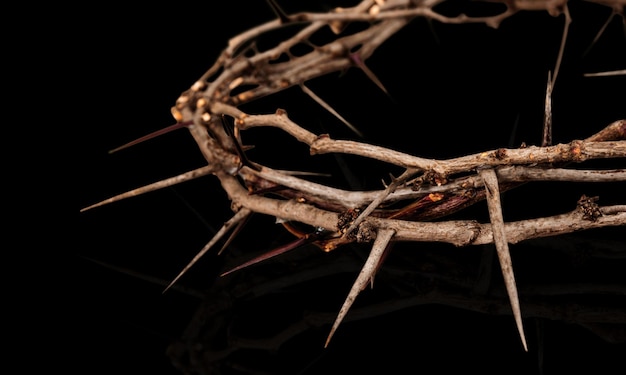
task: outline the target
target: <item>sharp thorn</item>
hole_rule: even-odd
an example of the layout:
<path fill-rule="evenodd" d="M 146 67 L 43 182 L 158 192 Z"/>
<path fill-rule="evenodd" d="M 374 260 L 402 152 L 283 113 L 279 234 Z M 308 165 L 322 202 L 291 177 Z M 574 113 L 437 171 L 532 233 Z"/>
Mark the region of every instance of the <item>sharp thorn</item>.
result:
<path fill-rule="evenodd" d="M 542 147 L 552 146 L 552 88 L 551 71 L 549 71 L 548 76 L 545 99 L 544 116 L 542 143 L 541 142 Z"/>
<path fill-rule="evenodd" d="M 505 285 L 511 306 L 516 325 L 525 351 L 528 351 L 524 331 L 518 293 L 516 285 L 510 253 L 506 236 L 501 204 L 499 187 L 496 172 L 492 169 L 484 169 L 479 172 L 486 189 L 486 197 L 492 229 L 493 237 L 504 280 Z"/>
<path fill-rule="evenodd" d="M 615 11 L 612 11 L 608 18 L 602 26 L 590 44 L 583 53 L 582 56 L 585 57 L 590 51 L 597 42 L 604 32 L 612 20 L 617 14 Z"/>
<path fill-rule="evenodd" d="M 361 224 L 384 200 L 388 196 L 396 190 L 399 185 L 405 181 L 413 176 L 416 172 L 416 170 L 411 168 L 404 171 L 401 176 L 392 179 L 389 185 L 385 187 L 385 190 L 380 193 L 357 217 L 350 225 L 346 230 L 343 235 L 344 237 L 347 236 Z"/>
<path fill-rule="evenodd" d="M 333 115 L 342 122 L 359 137 L 364 137 L 363 133 L 361 132 L 354 126 L 343 117 L 327 103 L 321 98 L 317 95 L 311 90 L 303 84 L 300 84 L 301 89 L 321 106 Z"/>
<path fill-rule="evenodd" d="M 586 73 L 585 72 L 584 77 L 596 77 L 609 76 L 626 75 L 626 69 L 622 70 L 619 70 L 602 72 L 590 73 Z"/>
<path fill-rule="evenodd" d="M 377 77 L 365 64 L 358 53 L 350 54 L 350 58 L 355 65 L 360 68 L 373 83 L 377 86 L 388 96 L 390 96 L 389 93 L 382 83 Z"/>
<path fill-rule="evenodd" d="M 225 272 L 220 275 L 220 277 L 223 277 L 234 272 L 248 267 L 258 263 L 285 253 L 289 251 L 297 248 L 301 246 L 310 241 L 310 239 L 306 237 L 303 237 L 284 245 L 277 248 L 264 253 L 263 254 L 248 261 Z"/>
<path fill-rule="evenodd" d="M 197 261 L 211 249 L 213 245 L 217 242 L 236 224 L 243 220 L 252 212 L 246 208 L 241 208 L 232 218 L 226 222 L 214 236 L 194 257 L 183 269 L 167 286 L 162 292 L 165 293 L 193 266 Z"/>
<path fill-rule="evenodd" d="M 276 2 L 277 1 L 271 0 L 265 0 L 279 19 L 282 24 L 286 24 L 291 22 L 291 21 L 288 16 Z"/>
<path fill-rule="evenodd" d="M 234 144 L 239 158 L 242 164 L 243 165 L 260 172 L 260 167 L 253 164 L 247 157 L 241 144 L 239 140 L 231 128 L 227 123 L 225 119 L 224 115 L 221 116 L 222 124 L 225 131 L 231 138 Z"/>
<path fill-rule="evenodd" d="M 365 287 L 369 283 L 373 283 L 373 278 L 379 267 L 384 254 L 395 233 L 393 229 L 380 229 L 378 232 L 368 258 L 356 279 L 348 295 L 335 320 L 325 343 L 324 348 L 328 347 L 331 339 L 348 312 L 358 295 Z"/>
<path fill-rule="evenodd" d="M 156 131 L 132 141 L 125 144 L 109 151 L 108 153 L 111 154 L 116 152 L 130 147 L 148 140 L 156 137 L 190 125 L 194 122 L 190 121 L 186 122 L 180 122 L 167 127 Z"/>
<path fill-rule="evenodd" d="M 81 209 L 80 212 L 84 212 L 88 210 L 128 198 L 133 197 L 153 191 L 168 187 L 184 182 L 203 176 L 210 174 L 214 171 L 214 166 L 205 166 L 200 168 L 169 178 L 120 194 L 97 203 Z"/>
<path fill-rule="evenodd" d="M 223 252 L 231 243 L 241 231 L 252 215 L 252 212 L 251 214 L 247 216 L 237 224 L 237 225 L 233 230 L 230 236 L 229 237 L 218 252 L 218 255 L 221 255 Z"/>
<path fill-rule="evenodd" d="M 571 18 L 567 4 L 566 2 L 563 7 L 563 10 L 565 17 L 564 27 L 560 47 L 558 53 L 557 59 L 555 65 L 554 74 L 552 78 L 551 86 L 553 91 L 555 84 L 560 68 L 567 38 L 568 34 L 569 27 L 571 23 Z"/>

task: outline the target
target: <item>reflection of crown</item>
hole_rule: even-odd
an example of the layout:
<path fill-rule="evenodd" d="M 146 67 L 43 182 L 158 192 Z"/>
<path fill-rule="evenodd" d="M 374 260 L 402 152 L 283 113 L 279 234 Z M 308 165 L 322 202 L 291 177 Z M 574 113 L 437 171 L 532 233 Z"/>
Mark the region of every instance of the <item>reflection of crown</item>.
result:
<path fill-rule="evenodd" d="M 229 233 L 237 234 L 241 226 L 253 212 L 275 218 L 297 237 L 295 241 L 223 273 L 230 273 L 310 242 L 328 252 L 350 243 L 372 243 L 371 251 L 332 327 L 327 344 L 358 295 L 373 279 L 390 244 L 394 242 L 443 242 L 461 246 L 495 243 L 509 299 L 523 344 L 526 348 L 519 301 L 507 244 L 534 238 L 553 236 L 596 227 L 624 225 L 626 221 L 624 206 L 598 206 L 595 198 L 581 197 L 578 209 L 565 214 L 504 223 L 499 194 L 531 181 L 586 181 L 603 182 L 624 180 L 624 170 L 603 171 L 563 169 L 566 164 L 626 156 L 625 134 L 626 120 L 615 121 L 600 132 L 584 140 L 551 145 L 551 97 L 563 50 L 562 44 L 554 74 L 548 78 L 543 143 L 540 147 L 503 148 L 442 160 L 421 157 L 363 141 L 365 132 L 354 126 L 321 97 L 323 88 L 312 90 L 314 79 L 355 67 L 387 95 L 387 89 L 365 63 L 381 45 L 418 16 L 446 23 L 482 23 L 494 28 L 520 10 L 545 10 L 554 16 L 565 14 L 569 26 L 569 12 L 566 1 L 492 1 L 503 10 L 495 15 L 469 17 L 464 14 L 450 16 L 434 10 L 442 1 L 381 1 L 364 1 L 352 8 L 339 8 L 327 13 L 302 13 L 287 15 L 270 1 L 279 17 L 234 37 L 212 67 L 188 90 L 181 95 L 172 109 L 177 124 L 166 130 L 187 127 L 209 165 L 110 199 L 88 208 L 211 174 L 217 177 L 232 203 L 234 214 L 194 259 L 172 282 L 170 287 L 202 256 Z M 350 187 L 344 187 L 336 181 L 328 183 L 329 171 L 297 172 L 271 168 L 265 163 L 248 157 L 242 136 L 253 127 L 255 148 L 270 143 L 276 158 L 297 158 L 299 145 L 307 148 L 310 155 L 332 154 L 338 157 L 356 157 L 360 165 L 383 164 L 389 168 L 389 181 L 379 188 L 361 189 L 357 180 L 348 176 L 355 171 L 341 167 Z M 254 114 L 252 103 L 289 89 L 311 99 L 347 127 L 358 140 L 342 140 L 308 130 L 314 127 L 302 116 L 289 117 L 284 109 L 271 108 L 271 114 Z M 473 220 L 442 220 L 486 198 L 490 222 L 481 224 Z M 264 36 L 275 32 L 285 33 L 284 39 L 260 51 Z M 264 137 L 260 128 L 281 130 Z M 281 143 L 294 138 L 296 146 Z M 367 107 L 364 111 L 376 111 L 377 107 Z"/>

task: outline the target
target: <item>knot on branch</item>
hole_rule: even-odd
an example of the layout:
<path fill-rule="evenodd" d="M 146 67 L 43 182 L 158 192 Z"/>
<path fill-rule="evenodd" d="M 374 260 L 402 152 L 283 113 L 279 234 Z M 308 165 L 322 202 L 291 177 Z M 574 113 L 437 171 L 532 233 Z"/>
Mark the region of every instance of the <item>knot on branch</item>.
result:
<path fill-rule="evenodd" d="M 339 230 L 344 235 L 348 229 L 354 221 L 359 215 L 362 209 L 356 208 L 350 209 L 339 214 L 338 219 L 337 226 Z M 355 230 L 348 234 L 349 237 L 356 237 Z"/>
<path fill-rule="evenodd" d="M 423 173 L 423 175 L 417 178 L 412 185 L 412 190 L 419 190 L 424 184 L 428 184 L 432 186 L 440 186 L 444 185 L 448 183 L 448 179 L 446 175 L 442 173 L 437 172 L 433 170 L 428 170 Z"/>
<path fill-rule="evenodd" d="M 597 203 L 600 197 L 596 196 L 592 197 L 587 197 L 586 195 L 582 195 L 578 202 L 578 208 L 583 214 L 583 219 L 595 222 L 598 218 L 602 216 L 602 213 Z"/>
<path fill-rule="evenodd" d="M 569 159 L 575 162 L 579 162 L 584 160 L 584 153 L 583 142 L 579 140 L 575 140 L 577 141 L 572 141 L 569 145 L 569 155 L 564 158 L 565 160 Z"/>
<path fill-rule="evenodd" d="M 357 242 L 361 243 L 365 243 L 373 241 L 376 237 L 376 228 L 371 224 L 367 222 L 363 222 L 358 226 L 357 231 L 355 238 Z"/>

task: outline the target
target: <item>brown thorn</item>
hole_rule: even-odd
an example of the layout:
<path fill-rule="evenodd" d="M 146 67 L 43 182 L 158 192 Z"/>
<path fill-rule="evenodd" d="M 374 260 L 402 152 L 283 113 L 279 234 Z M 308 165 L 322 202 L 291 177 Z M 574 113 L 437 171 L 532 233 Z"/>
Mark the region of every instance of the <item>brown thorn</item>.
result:
<path fill-rule="evenodd" d="M 245 225 L 249 220 L 250 217 L 252 216 L 253 212 L 252 213 L 239 222 L 229 237 L 225 242 L 217 254 L 221 255 L 223 252 L 231 243 L 241 231 Z"/>
<path fill-rule="evenodd" d="M 210 250 L 213 245 L 218 241 L 236 224 L 240 222 L 250 215 L 252 211 L 246 208 L 241 208 L 232 218 L 226 222 L 214 236 L 196 255 L 183 269 L 169 284 L 163 291 L 163 293 L 167 292 L 198 260 Z"/>
<path fill-rule="evenodd" d="M 335 320 L 325 343 L 324 347 L 328 347 L 331 339 L 348 312 L 350 308 L 360 292 L 364 289 L 367 284 L 372 282 L 375 274 L 378 269 L 381 259 L 385 253 L 385 251 L 395 233 L 394 229 L 386 229 L 384 228 L 379 230 L 367 260 L 361 270 Z"/>
<path fill-rule="evenodd" d="M 132 190 L 115 196 L 97 203 L 84 208 L 79 211 L 82 212 L 122 200 L 128 198 L 133 197 L 153 191 L 168 187 L 200 177 L 210 174 L 214 171 L 214 166 L 205 166 L 170 178 L 169 178 L 138 188 Z"/>
<path fill-rule="evenodd" d="M 363 133 L 362 133 L 354 126 L 350 123 L 344 118 L 331 106 L 318 96 L 314 92 L 308 88 L 304 84 L 300 84 L 301 89 L 321 106 L 325 109 L 332 114 L 342 122 L 356 134 L 360 137 L 364 137 Z"/>
<path fill-rule="evenodd" d="M 497 177 L 494 169 L 483 169 L 479 173 L 485 185 L 487 202 L 492 229 L 493 237 L 502 271 L 505 285 L 518 331 L 525 351 L 528 351 L 523 326 L 518 293 L 514 276 L 510 253 L 506 236 L 501 204 L 500 199 L 500 195 Z"/>
<path fill-rule="evenodd" d="M 592 41 L 585 51 L 583 52 L 582 56 L 584 57 L 589 53 L 592 48 L 602 35 L 612 20 L 618 13 L 614 10 L 613 10 Z"/>
<path fill-rule="evenodd" d="M 611 76 L 626 75 L 626 68 L 622 70 L 607 71 L 592 73 L 586 73 L 582 76 L 587 77 L 602 77 Z"/>
<path fill-rule="evenodd" d="M 367 77 L 387 95 L 390 96 L 389 92 L 387 90 L 382 83 L 377 77 L 365 64 L 358 53 L 354 53 L 349 55 L 351 61 L 365 73 Z"/>
<path fill-rule="evenodd" d="M 359 215 L 351 224 L 344 233 L 343 236 L 345 239 L 354 230 L 384 201 L 387 196 L 395 191 L 399 185 L 410 178 L 416 173 L 415 169 L 410 168 L 404 171 L 402 175 L 397 178 L 392 178 L 390 183 Z"/>
<path fill-rule="evenodd" d="M 548 77 L 546 91 L 544 113 L 543 133 L 541 146 L 543 147 L 552 146 L 552 88 L 551 71 L 548 71 Z"/>
<path fill-rule="evenodd" d="M 250 168 L 257 171 L 260 171 L 260 167 L 252 163 L 247 157 L 241 144 L 239 139 L 234 132 L 227 123 L 225 119 L 224 115 L 222 115 L 221 119 L 223 127 L 228 136 L 231 137 L 236 149 L 236 151 L 241 162 L 241 164 Z"/>
<path fill-rule="evenodd" d="M 559 71 L 562 60 L 563 55 L 568 33 L 569 27 L 572 21 L 567 4 L 565 2 L 564 7 L 565 20 L 561 43 L 558 54 L 551 86 L 553 90 L 555 85 L 555 84 Z"/>
<path fill-rule="evenodd" d="M 311 233 L 306 233 L 302 232 L 297 228 L 288 222 L 284 222 L 283 225 L 287 230 L 298 238 L 295 240 L 289 243 L 264 253 L 230 270 L 225 272 L 220 275 L 222 277 L 265 260 L 272 258 L 309 243 L 313 242 L 323 236 L 324 230 L 320 228 Z"/>
<path fill-rule="evenodd" d="M 266 260 L 277 256 L 299 247 L 310 241 L 307 237 L 303 237 L 295 240 L 285 245 L 269 251 L 244 263 L 221 274 L 220 277 L 223 277 L 234 272 Z"/>
<path fill-rule="evenodd" d="M 288 16 L 280 6 L 273 0 L 265 0 L 279 19 L 282 24 L 286 24 L 291 22 L 290 18 Z"/>
<path fill-rule="evenodd" d="M 156 137 L 187 126 L 188 126 L 194 123 L 192 121 L 180 122 L 169 126 L 163 129 L 158 130 L 147 135 L 141 137 L 109 151 L 108 153 L 111 154 L 124 149 L 143 142 Z"/>

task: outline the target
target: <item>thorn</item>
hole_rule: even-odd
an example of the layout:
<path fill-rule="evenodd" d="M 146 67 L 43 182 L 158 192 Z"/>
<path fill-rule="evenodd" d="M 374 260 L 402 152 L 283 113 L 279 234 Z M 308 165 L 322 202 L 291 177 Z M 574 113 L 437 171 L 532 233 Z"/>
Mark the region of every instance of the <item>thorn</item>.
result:
<path fill-rule="evenodd" d="M 199 259 L 218 241 L 236 224 L 243 220 L 253 212 L 246 208 L 241 208 L 232 218 L 226 222 L 214 236 L 196 255 L 183 269 L 167 286 L 162 293 L 166 293 Z"/>
<path fill-rule="evenodd" d="M 378 272 L 384 263 L 385 259 L 386 259 L 388 254 L 389 254 L 392 247 L 393 243 L 390 242 L 385 248 L 385 249 L 382 255 L 378 261 L 375 267 L 375 269 L 371 277 L 370 282 L 370 289 L 374 289 L 374 284 L 375 276 Z"/>
<path fill-rule="evenodd" d="M 295 176 L 308 176 L 327 177 L 332 177 L 332 174 L 319 172 L 302 171 L 288 170 L 282 170 L 278 169 L 274 171 L 286 174 L 286 175 Z"/>
<path fill-rule="evenodd" d="M 395 191 L 399 185 L 410 178 L 416 173 L 415 169 L 410 168 L 405 170 L 402 175 L 397 178 L 393 178 L 389 185 L 367 206 L 351 224 L 344 233 L 344 237 L 348 236 L 353 231 L 383 202 L 385 198 Z"/>
<path fill-rule="evenodd" d="M 203 176 L 210 174 L 214 171 L 214 166 L 205 166 L 170 178 L 169 178 L 138 188 L 132 190 L 115 196 L 92 205 L 81 209 L 80 212 L 84 212 L 88 210 L 128 198 L 133 197 L 153 191 L 168 187 L 184 182 Z"/>
<path fill-rule="evenodd" d="M 187 126 L 193 124 L 193 121 L 189 121 L 185 122 L 180 122 L 169 126 L 163 129 L 158 130 L 142 137 L 111 150 L 107 153 L 111 154 L 124 149 L 156 137 Z"/>
<path fill-rule="evenodd" d="M 229 237 L 225 242 L 217 254 L 221 255 L 223 252 L 230 244 L 236 237 L 241 231 L 245 225 L 249 220 L 253 213 L 251 213 L 238 223 Z"/>
<path fill-rule="evenodd" d="M 545 99 L 544 116 L 543 129 L 542 144 L 541 142 L 542 147 L 552 146 L 552 88 L 551 71 L 549 71 L 548 74 Z"/>
<path fill-rule="evenodd" d="M 291 21 L 287 15 L 277 3 L 273 0 L 265 0 L 279 19 L 281 23 L 282 24 L 286 24 L 291 22 Z"/>
<path fill-rule="evenodd" d="M 277 256 L 285 253 L 289 251 L 297 248 L 311 241 L 311 239 L 305 236 L 289 243 L 285 245 L 269 251 L 242 264 L 221 274 L 220 277 L 223 277 L 234 272 L 250 266 L 263 261 Z"/>
<path fill-rule="evenodd" d="M 356 134 L 360 137 L 364 137 L 363 133 L 362 133 L 354 126 L 350 123 L 344 118 L 333 108 L 311 90 L 304 85 L 305 84 L 300 84 L 301 89 L 321 106 L 325 109 L 332 114 L 342 122 Z"/>
<path fill-rule="evenodd" d="M 553 91 L 555 84 L 560 68 L 561 64 L 568 33 L 569 27 L 572 21 L 567 4 L 566 2 L 563 7 L 565 16 L 564 28 L 561 42 L 554 71 L 554 77 L 553 75 L 551 86 Z"/>
<path fill-rule="evenodd" d="M 247 157 L 239 140 L 235 135 L 233 131 L 227 123 L 225 119 L 224 115 L 222 115 L 221 119 L 223 127 L 225 131 L 232 139 L 236 149 L 239 158 L 242 164 L 243 165 L 260 172 L 260 167 L 253 164 Z"/>
<path fill-rule="evenodd" d="M 592 41 L 585 51 L 583 52 L 582 56 L 584 57 L 589 53 L 592 48 L 602 35 L 612 20 L 618 14 L 614 9 L 609 16 Z"/>
<path fill-rule="evenodd" d="M 525 351 L 528 351 L 523 326 L 519 299 L 513 271 L 512 263 L 506 235 L 500 199 L 500 194 L 496 172 L 492 169 L 483 169 L 479 173 L 484 182 L 486 193 L 486 197 L 492 229 L 493 237 L 504 280 L 505 285 L 510 302 L 513 314 L 523 346 Z"/>
<path fill-rule="evenodd" d="M 335 320 L 325 343 L 324 348 L 328 347 L 331 339 L 348 312 L 358 295 L 365 287 L 368 283 L 373 282 L 373 278 L 379 267 L 381 259 L 385 253 L 388 245 L 396 232 L 392 229 L 383 229 L 379 230 L 367 260 L 361 270 Z"/>
<path fill-rule="evenodd" d="M 609 76 L 626 75 L 626 69 L 622 70 L 619 70 L 602 72 L 590 73 L 586 73 L 585 72 L 584 77 L 592 77 Z"/>
<path fill-rule="evenodd" d="M 369 79 L 373 82 L 388 96 L 390 96 L 387 90 L 382 83 L 376 76 L 365 64 L 358 53 L 354 53 L 349 55 L 351 61 L 365 73 Z"/>

